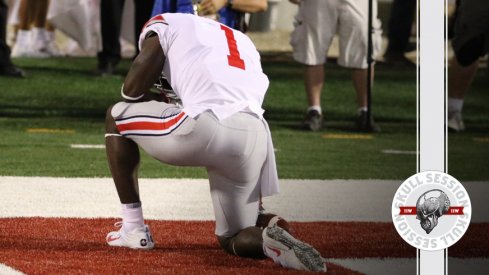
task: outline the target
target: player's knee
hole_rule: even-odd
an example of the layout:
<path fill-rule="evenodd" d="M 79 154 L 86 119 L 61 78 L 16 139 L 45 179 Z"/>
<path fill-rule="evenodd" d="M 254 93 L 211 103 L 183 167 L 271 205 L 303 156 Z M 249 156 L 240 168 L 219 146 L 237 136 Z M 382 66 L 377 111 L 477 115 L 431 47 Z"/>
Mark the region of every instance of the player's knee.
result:
<path fill-rule="evenodd" d="M 234 254 L 233 249 L 232 251 L 232 246 L 231 241 L 233 237 L 216 236 L 218 240 L 220 247 L 225 251 L 230 254 Z"/>
<path fill-rule="evenodd" d="M 111 113 L 112 113 L 112 109 L 114 105 L 112 105 L 107 109 L 106 114 L 106 133 L 118 133 L 117 127 L 116 126 L 115 121 Z"/>

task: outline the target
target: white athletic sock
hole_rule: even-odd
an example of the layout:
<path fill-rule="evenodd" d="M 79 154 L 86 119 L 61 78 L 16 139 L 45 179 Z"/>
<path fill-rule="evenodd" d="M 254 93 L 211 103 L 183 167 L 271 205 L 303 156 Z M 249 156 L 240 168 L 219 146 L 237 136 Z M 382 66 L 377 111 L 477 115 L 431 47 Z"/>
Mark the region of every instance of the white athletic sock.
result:
<path fill-rule="evenodd" d="M 142 210 L 141 203 L 134 203 L 130 204 L 122 204 L 122 214 L 123 224 L 122 226 L 125 232 L 129 232 L 137 228 L 144 226 L 144 220 Z"/>
<path fill-rule="evenodd" d="M 43 50 L 46 46 L 46 30 L 43 28 L 33 28 L 32 31 L 33 35 L 32 44 L 33 49 L 37 51 Z"/>
<path fill-rule="evenodd" d="M 367 112 L 368 110 L 368 108 L 364 106 L 365 107 L 360 107 L 357 109 L 357 113 L 360 114 L 363 112 Z"/>
<path fill-rule="evenodd" d="M 55 40 L 55 32 L 53 31 L 47 31 L 46 29 L 45 34 L 45 38 L 48 43 L 50 42 L 54 42 Z"/>
<path fill-rule="evenodd" d="M 449 97 L 448 98 L 448 111 L 449 113 L 454 112 L 461 112 L 463 107 L 464 101 L 464 99 L 460 99 Z"/>
<path fill-rule="evenodd" d="M 17 33 L 16 41 L 16 45 L 18 45 L 18 47 L 24 48 L 24 49 L 29 47 L 31 42 L 31 31 L 29 30 L 19 30 Z"/>
<path fill-rule="evenodd" d="M 32 51 L 31 48 L 31 34 L 32 34 L 30 30 L 19 30 L 17 33 L 15 44 L 13 48 L 12 49 L 11 56 L 14 57 L 23 57 L 30 56 Z"/>
<path fill-rule="evenodd" d="M 314 110 L 318 111 L 319 114 L 322 114 L 322 111 L 321 106 L 317 105 L 312 105 L 314 106 L 310 106 L 307 110 L 307 112 L 312 111 L 310 110 Z"/>

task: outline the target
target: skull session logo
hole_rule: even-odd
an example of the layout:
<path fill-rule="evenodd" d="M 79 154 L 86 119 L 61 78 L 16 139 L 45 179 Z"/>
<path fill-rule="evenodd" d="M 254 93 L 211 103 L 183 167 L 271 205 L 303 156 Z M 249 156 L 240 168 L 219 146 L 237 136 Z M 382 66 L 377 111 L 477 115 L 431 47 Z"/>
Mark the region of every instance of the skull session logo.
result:
<path fill-rule="evenodd" d="M 447 174 L 436 171 L 425 171 L 412 176 L 401 185 L 397 191 L 392 204 L 392 218 L 397 231 L 403 239 L 411 245 L 419 249 L 428 250 L 435 250 L 444 249 L 452 245 L 458 241 L 466 231 L 470 222 L 471 214 L 471 206 L 469 197 L 465 189 L 459 181 Z"/>

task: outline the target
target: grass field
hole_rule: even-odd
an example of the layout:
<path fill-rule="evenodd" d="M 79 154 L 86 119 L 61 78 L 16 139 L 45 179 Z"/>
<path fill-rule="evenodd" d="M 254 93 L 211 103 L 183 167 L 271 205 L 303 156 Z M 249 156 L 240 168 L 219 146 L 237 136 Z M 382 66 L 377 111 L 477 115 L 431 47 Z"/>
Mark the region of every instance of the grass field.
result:
<path fill-rule="evenodd" d="M 349 72 L 334 65 L 327 65 L 325 91 L 322 98 L 326 128 L 319 132 L 307 132 L 300 129 L 306 105 L 301 66 L 284 56 L 264 55 L 264 70 L 272 81 L 263 107 L 272 130 L 280 178 L 337 179 L 405 179 L 416 172 L 416 69 L 408 69 L 378 66 L 373 97 L 373 108 L 376 120 L 382 128 L 382 133 L 370 135 L 353 132 L 355 109 L 355 98 Z M 72 149 L 71 144 L 103 144 L 105 109 L 119 99 L 119 88 L 131 62 L 124 60 L 119 66 L 119 75 L 102 78 L 90 74 L 96 66 L 95 58 L 60 58 L 56 59 L 19 59 L 15 62 L 27 70 L 29 77 L 23 80 L 0 78 L 0 124 L 2 135 L 0 142 L 0 175 L 25 176 L 102 177 L 110 176 L 103 149 Z M 460 134 L 449 134 L 448 147 L 448 172 L 460 180 L 489 180 L 489 107 L 488 80 L 485 70 L 480 70 L 465 104 L 464 115 L 467 131 Z M 143 154 L 140 173 L 141 177 L 178 177 L 203 178 L 207 175 L 202 168 L 181 168 L 162 165 Z M 384 150 L 400 150 L 402 154 L 386 154 Z"/>

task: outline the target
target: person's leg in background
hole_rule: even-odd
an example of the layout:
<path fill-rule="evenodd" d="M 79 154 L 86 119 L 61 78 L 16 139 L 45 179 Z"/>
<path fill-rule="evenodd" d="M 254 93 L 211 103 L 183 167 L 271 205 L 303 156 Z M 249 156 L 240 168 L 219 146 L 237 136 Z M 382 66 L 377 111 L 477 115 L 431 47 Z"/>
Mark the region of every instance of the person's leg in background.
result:
<path fill-rule="evenodd" d="M 324 64 L 326 61 L 326 55 L 328 51 L 336 29 L 338 15 L 336 1 L 309 0 L 301 2 L 294 24 L 295 28 L 291 36 L 291 44 L 294 50 L 293 54 L 294 60 L 304 65 L 304 85 L 307 98 L 308 107 L 305 118 L 302 125 L 305 130 L 317 131 L 322 128 L 323 120 L 323 116 L 321 104 L 321 95 L 324 84 Z"/>
<path fill-rule="evenodd" d="M 5 2 L 2 0 L 0 2 L 0 76 L 20 77 L 24 77 L 25 73 L 20 69 L 15 66 L 11 61 L 10 56 L 10 49 L 6 42 L 7 26 L 8 8 Z"/>
<path fill-rule="evenodd" d="M 368 109 L 367 86 L 368 86 L 367 81 L 368 69 L 352 69 L 352 80 L 356 95 L 358 111 L 358 115 L 356 123 L 357 130 L 361 131 L 370 132 L 381 132 L 380 127 L 376 125 L 371 115 L 369 124 L 368 120 L 369 120 L 367 113 Z M 373 87 L 374 75 L 373 65 L 372 64 L 371 77 L 371 84 Z"/>
<path fill-rule="evenodd" d="M 385 63 L 399 65 L 414 65 L 411 61 L 405 57 L 405 51 L 408 49 L 410 36 L 416 8 L 416 0 L 394 0 L 391 7 L 389 20 L 388 23 L 388 46 L 384 56 Z"/>
<path fill-rule="evenodd" d="M 343 4 L 339 18 L 340 23 L 338 28 L 339 44 L 340 51 L 338 59 L 338 64 L 343 67 L 351 69 L 352 82 L 356 95 L 357 109 L 356 130 L 364 132 L 380 132 L 380 128 L 375 123 L 372 116 L 368 117 L 368 64 L 367 60 L 368 54 L 368 33 L 366 27 L 369 13 L 368 8 L 368 3 L 362 0 L 348 1 Z M 377 2 L 373 1 L 372 22 L 373 32 L 371 33 L 372 43 L 372 55 L 374 58 L 380 49 L 381 33 L 380 22 L 377 17 Z M 374 77 L 374 67 L 372 63 L 370 79 L 371 86 L 373 87 Z"/>
<path fill-rule="evenodd" d="M 12 57 L 25 57 L 33 55 L 32 48 L 32 35 L 31 28 L 35 15 L 35 11 L 38 5 L 38 2 L 34 0 L 21 0 L 19 7 L 18 13 L 19 17 L 19 23 L 17 27 L 17 31 L 16 40 L 12 50 Z"/>
<path fill-rule="evenodd" d="M 323 119 L 321 107 L 321 95 L 324 84 L 324 64 L 317 65 L 304 65 L 304 82 L 309 108 L 308 108 L 306 117 L 304 121 L 304 126 L 312 131 L 316 131 L 322 129 L 322 121 Z"/>
<path fill-rule="evenodd" d="M 116 66 L 121 59 L 121 47 L 119 39 L 121 31 L 121 23 L 124 4 L 124 0 L 101 0 L 100 5 L 101 28 L 102 44 L 102 51 L 98 53 L 98 66 L 97 75 L 103 76 L 108 75 L 112 75 Z"/>
<path fill-rule="evenodd" d="M 33 34 L 32 43 L 33 51 L 39 54 L 53 57 L 62 56 L 62 54 L 56 45 L 55 40 L 55 28 L 47 19 L 47 15 L 50 3 L 50 0 L 38 0 L 37 3 L 37 7 L 35 11 L 33 23 Z"/>
<path fill-rule="evenodd" d="M 465 97 L 471 85 L 478 68 L 479 63 L 479 59 L 489 53 L 489 27 L 487 19 L 489 16 L 489 8 L 484 0 L 477 1 L 460 1 L 457 10 L 457 15 L 454 22 L 454 36 L 452 40 L 452 45 L 454 52 L 454 57 L 451 62 L 449 67 L 448 84 L 448 97 L 447 104 L 448 118 L 447 125 L 449 130 L 457 132 L 464 131 L 465 127 L 462 117 L 462 111 Z"/>
<path fill-rule="evenodd" d="M 447 125 L 449 129 L 456 132 L 460 132 L 465 130 L 465 125 L 462 118 L 462 112 L 465 96 L 468 91 L 476 73 L 478 68 L 478 59 L 473 63 L 463 66 L 460 63 L 455 56 L 450 63 L 448 85 L 448 120 Z"/>
<path fill-rule="evenodd" d="M 154 0 L 134 0 L 135 8 L 135 40 L 136 56 L 139 52 L 138 42 L 139 40 L 139 36 L 144 25 L 151 17 L 152 9 L 153 11 Z"/>
<path fill-rule="evenodd" d="M 45 35 L 44 40 L 45 46 L 45 50 L 50 56 L 57 57 L 63 56 L 65 55 L 61 52 L 56 43 L 55 30 L 57 29 L 48 21 L 47 20 L 45 27 Z"/>
<path fill-rule="evenodd" d="M 33 24 L 32 33 L 32 50 L 34 54 L 40 57 L 56 57 L 63 56 L 61 52 L 58 48 L 55 42 L 55 28 L 47 19 L 47 15 L 50 3 L 50 0 L 40 0 L 36 2 L 36 6 L 34 12 Z"/>

